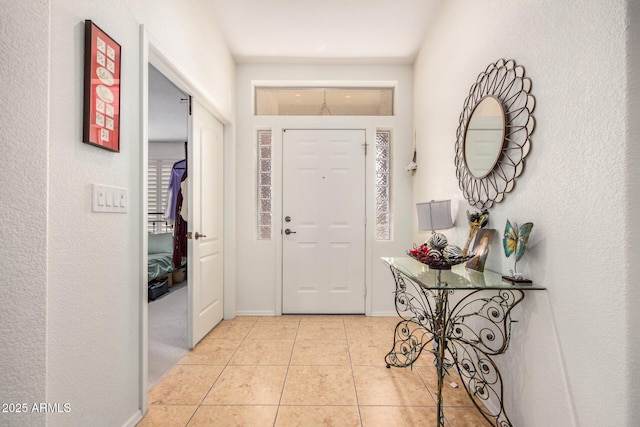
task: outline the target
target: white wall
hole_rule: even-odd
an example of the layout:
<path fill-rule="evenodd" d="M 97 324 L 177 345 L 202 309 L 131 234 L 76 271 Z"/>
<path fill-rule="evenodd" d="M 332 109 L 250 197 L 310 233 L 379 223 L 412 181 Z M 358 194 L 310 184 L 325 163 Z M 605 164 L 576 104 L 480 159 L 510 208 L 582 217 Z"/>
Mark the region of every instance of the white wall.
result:
<path fill-rule="evenodd" d="M 12 278 L 11 292 L 3 292 L 0 298 L 0 368 L 0 400 L 4 402 L 51 403 L 70 404 L 70 412 L 0 416 L 0 425 L 18 425 L 111 426 L 132 425 L 140 417 L 141 397 L 146 392 L 140 383 L 142 290 L 141 253 L 141 161 L 142 145 L 140 127 L 140 42 L 139 23 L 146 23 L 158 46 L 179 64 L 225 116 L 233 117 L 234 62 L 214 25 L 206 21 L 205 5 L 196 2 L 176 8 L 172 1 L 115 1 L 111 2 L 60 0 L 53 2 L 2 2 L 2 49 L 10 55 L 0 68 L 4 82 L 2 93 L 3 165 L 2 201 L 11 200 L 11 204 L 0 204 L 2 267 Z M 116 154 L 82 143 L 84 19 L 91 19 L 122 45 L 121 152 Z M 130 202 L 127 214 L 97 214 L 91 212 L 91 186 L 92 182 L 127 188 Z"/>
<path fill-rule="evenodd" d="M 629 255 L 625 258 L 626 282 L 626 338 L 630 344 L 627 349 L 626 378 L 626 396 L 634 397 L 640 395 L 640 370 L 636 368 L 640 362 L 640 341 L 638 332 L 640 328 L 640 288 L 637 284 L 637 278 L 640 274 L 640 265 L 635 254 L 636 243 L 640 237 L 640 227 L 634 226 L 640 214 L 640 146 L 637 142 L 640 138 L 640 78 L 640 2 L 633 0 L 627 0 L 627 22 L 629 26 L 627 37 L 627 83 L 628 89 L 627 96 L 626 127 L 627 135 L 625 171 L 628 175 L 625 193 L 626 218 L 628 236 L 625 240 L 624 252 Z M 628 420 L 640 420 L 640 405 L 630 403 Z"/>
<path fill-rule="evenodd" d="M 152 43 L 187 75 L 217 111 L 216 112 L 227 120 L 232 120 L 235 114 L 235 62 L 229 52 L 227 45 L 212 17 L 212 12 L 205 1 L 181 2 L 179 6 L 173 0 L 128 0 L 137 19 L 144 24 Z"/>
<path fill-rule="evenodd" d="M 149 146 L 148 159 L 185 159 L 185 142 L 149 142 Z"/>
<path fill-rule="evenodd" d="M 238 158 L 237 189 L 238 277 L 238 314 L 279 315 L 281 284 L 279 265 L 281 246 L 280 226 L 282 222 L 281 201 L 281 145 L 283 128 L 359 128 L 367 130 L 367 142 L 374 144 L 376 127 L 393 129 L 392 178 L 393 240 L 388 242 L 373 242 L 374 207 L 373 188 L 375 174 L 373 149 L 367 159 L 367 215 L 370 220 L 367 228 L 368 253 L 367 286 L 371 296 L 368 309 L 371 315 L 394 314 L 393 296 L 394 284 L 390 273 L 379 260 L 380 256 L 398 255 L 411 244 L 410 202 L 411 196 L 411 175 L 403 170 L 411 160 L 413 144 L 411 116 L 412 94 L 412 67 L 404 65 L 390 66 L 307 65 L 281 64 L 276 65 L 254 64 L 240 64 L 238 68 L 237 80 L 238 108 L 237 154 Z M 398 81 L 396 117 L 292 117 L 254 116 L 252 106 L 252 81 L 292 81 L 296 82 L 359 81 Z M 257 162 L 256 130 L 270 127 L 273 131 L 274 161 L 273 230 L 272 241 L 257 240 L 256 222 L 257 202 L 256 166 Z"/>
<path fill-rule="evenodd" d="M 20 2 L 1 1 L 0 6 L 1 26 L 0 49 L 3 53 L 0 78 L 3 83 L 0 89 L 0 156 L 2 163 L 0 174 L 3 184 L 0 188 L 0 267 L 5 272 L 3 289 L 0 296 L 0 402 L 39 402 L 45 400 L 46 338 L 47 202 L 48 106 L 45 101 L 48 95 L 49 43 L 48 1 Z M 45 415 L 0 414 L 0 425 L 38 426 L 43 424 Z"/>
<path fill-rule="evenodd" d="M 632 179 L 630 170 L 639 163 L 637 142 L 629 137 L 628 121 L 637 119 L 638 101 L 632 100 L 632 111 L 628 111 L 625 0 L 590 2 L 588 7 L 578 2 L 546 2 L 493 0 L 481 2 L 456 0 L 444 3 L 426 39 L 415 67 L 415 121 L 418 137 L 419 167 L 414 189 L 414 201 L 462 196 L 455 175 L 454 146 L 460 113 L 469 89 L 481 71 L 499 58 L 512 59 L 524 66 L 537 102 L 534 114 L 537 124 L 524 171 L 513 192 L 491 210 L 490 226 L 502 233 L 507 218 L 520 223 L 535 222 L 527 252 L 518 266 L 536 283 L 547 287 L 546 291 L 529 292 L 523 303 L 514 310 L 513 341 L 508 353 L 498 362 L 506 379 L 505 405 L 515 426 L 578 426 L 632 425 L 631 413 L 637 394 L 626 393 L 637 388 L 626 376 L 631 370 L 628 348 L 638 349 L 638 336 L 628 331 L 624 321 L 638 325 L 636 309 L 624 298 L 638 283 L 628 272 L 637 234 L 637 217 L 629 216 L 629 210 L 638 213 L 637 201 L 630 205 L 624 197 L 637 196 L 638 176 Z M 514 261 L 504 259 L 500 239 L 495 240 L 487 267 L 505 273 Z M 456 229 L 446 233 L 463 244 L 467 229 L 464 213 L 470 206 L 462 199 Z M 638 134 L 637 124 L 630 128 Z"/>
<path fill-rule="evenodd" d="M 138 31 L 137 24 L 131 13 L 121 4 L 102 4 L 95 2 L 56 1 L 51 3 L 51 50 L 50 99 L 48 239 L 47 334 L 47 401 L 71 404 L 71 413 L 48 414 L 47 425 L 72 425 L 84 420 L 95 420 L 96 425 L 122 425 L 138 410 L 140 365 L 140 252 L 139 231 L 141 211 L 137 202 L 141 196 L 139 181 L 140 165 Z M 113 153 L 82 143 L 84 19 L 91 19 L 107 33 L 122 45 L 120 153 Z M 97 214 L 91 212 L 91 183 L 111 185 L 128 188 L 129 209 L 127 214 Z M 101 400 L 110 404 L 102 406 L 95 403 Z"/>

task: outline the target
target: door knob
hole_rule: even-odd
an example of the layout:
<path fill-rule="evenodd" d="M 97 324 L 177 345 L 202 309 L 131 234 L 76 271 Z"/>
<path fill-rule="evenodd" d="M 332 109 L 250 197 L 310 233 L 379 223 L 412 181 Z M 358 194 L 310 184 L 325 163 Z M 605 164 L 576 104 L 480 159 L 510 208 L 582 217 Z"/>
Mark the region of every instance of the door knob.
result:
<path fill-rule="evenodd" d="M 198 233 L 200 232 L 195 232 L 195 238 L 196 240 L 200 238 L 206 238 L 207 236 L 203 234 Z"/>
<path fill-rule="evenodd" d="M 286 235 L 295 234 L 297 233 L 293 231 L 291 231 L 291 230 L 287 228 L 287 230 L 286 228 L 284 232 Z"/>

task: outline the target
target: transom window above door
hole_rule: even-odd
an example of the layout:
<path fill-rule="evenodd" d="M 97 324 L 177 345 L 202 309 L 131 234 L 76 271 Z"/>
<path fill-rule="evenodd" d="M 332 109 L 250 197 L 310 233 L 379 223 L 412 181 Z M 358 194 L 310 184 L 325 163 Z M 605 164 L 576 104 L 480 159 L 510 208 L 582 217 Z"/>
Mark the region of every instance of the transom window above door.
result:
<path fill-rule="evenodd" d="M 311 116 L 394 116 L 394 87 L 355 87 L 255 87 L 255 115 L 294 116 L 300 115 Z"/>

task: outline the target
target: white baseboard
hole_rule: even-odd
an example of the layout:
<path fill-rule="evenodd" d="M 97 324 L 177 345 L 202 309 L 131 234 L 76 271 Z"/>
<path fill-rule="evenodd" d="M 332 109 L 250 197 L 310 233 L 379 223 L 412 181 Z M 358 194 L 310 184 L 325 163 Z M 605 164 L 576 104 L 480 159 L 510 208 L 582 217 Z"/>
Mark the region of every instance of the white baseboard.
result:
<path fill-rule="evenodd" d="M 275 312 L 271 311 L 252 311 L 237 311 L 236 316 L 261 316 L 263 317 L 268 316 L 279 316 Z M 378 312 L 373 312 L 369 317 L 399 317 L 395 311 L 380 311 Z"/>
<path fill-rule="evenodd" d="M 263 316 L 261 317 L 270 316 L 277 316 L 275 312 L 273 311 L 238 311 L 236 312 L 237 316 Z"/>
<path fill-rule="evenodd" d="M 400 319 L 396 311 L 380 311 L 378 312 L 372 312 L 370 317 L 398 317 L 398 319 Z"/>
<path fill-rule="evenodd" d="M 143 417 L 141 410 L 139 410 L 131 416 L 123 425 L 123 427 L 135 427 L 140 421 Z"/>

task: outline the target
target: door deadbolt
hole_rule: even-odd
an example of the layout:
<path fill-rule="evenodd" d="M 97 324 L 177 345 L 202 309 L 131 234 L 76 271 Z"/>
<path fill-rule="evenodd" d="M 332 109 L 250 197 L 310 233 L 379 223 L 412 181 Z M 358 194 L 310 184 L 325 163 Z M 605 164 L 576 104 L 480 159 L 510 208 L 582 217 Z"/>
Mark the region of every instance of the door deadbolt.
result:
<path fill-rule="evenodd" d="M 287 229 L 284 230 L 284 232 L 286 235 L 295 234 L 297 233 L 293 231 L 291 231 L 291 230 L 287 228 Z"/>
<path fill-rule="evenodd" d="M 285 222 L 289 222 L 291 221 L 291 217 L 290 216 L 286 216 L 285 218 Z"/>

